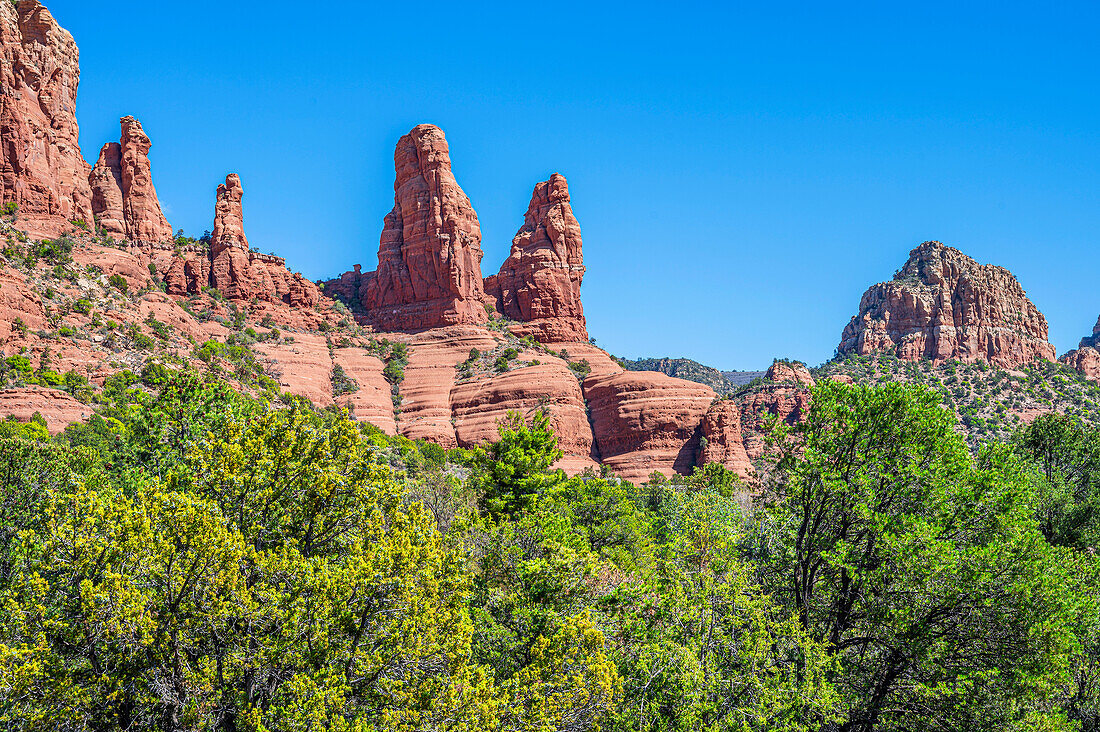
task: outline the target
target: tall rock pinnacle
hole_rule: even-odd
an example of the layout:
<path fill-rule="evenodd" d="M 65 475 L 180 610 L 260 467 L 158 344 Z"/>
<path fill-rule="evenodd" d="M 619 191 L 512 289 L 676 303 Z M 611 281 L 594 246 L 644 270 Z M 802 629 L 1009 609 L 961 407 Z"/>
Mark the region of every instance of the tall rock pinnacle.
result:
<path fill-rule="evenodd" d="M 525 323 L 512 329 L 545 342 L 586 342 L 588 338 L 580 295 L 585 269 L 583 262 L 580 226 L 572 211 L 568 186 L 565 176 L 555 173 L 546 181 L 536 185 L 522 226 L 513 239 L 510 255 L 497 274 L 486 279 L 486 294 L 496 299 L 498 310 L 507 317 Z"/>
<path fill-rule="evenodd" d="M 251 275 L 249 271 L 250 258 L 249 245 L 243 229 L 243 188 L 238 174 L 229 174 L 224 184 L 218 185 L 215 207 L 215 216 L 211 239 L 212 268 L 211 275 L 213 286 L 231 298 L 243 298 L 249 295 Z"/>
<path fill-rule="evenodd" d="M 378 254 L 378 269 L 361 286 L 362 304 L 376 323 L 386 330 L 417 330 L 459 323 L 481 323 L 487 320 L 483 302 L 484 295 L 480 264 L 482 257 L 480 224 L 468 198 L 458 184 L 452 172 L 447 142 L 442 131 L 433 125 L 419 125 L 399 140 L 395 153 L 395 205 L 385 219 Z"/>
<path fill-rule="evenodd" d="M 152 181 L 151 166 L 148 155 L 152 143 L 138 121 L 131 116 L 121 118 L 121 143 L 108 142 L 101 150 L 100 156 L 89 177 L 92 193 L 92 208 L 98 224 L 108 235 L 140 243 L 157 243 L 172 240 L 173 232 L 163 213 Z"/>
<path fill-rule="evenodd" d="M 90 169 L 81 154 L 78 142 L 79 130 L 76 118 L 76 99 L 79 82 L 79 52 L 73 38 L 37 0 L 23 0 L 16 5 L 9 2 L 0 2 L 0 181 L 3 203 L 17 205 L 21 227 L 36 234 L 54 236 L 69 228 L 72 220 L 92 221 L 91 194 L 88 179 Z"/>

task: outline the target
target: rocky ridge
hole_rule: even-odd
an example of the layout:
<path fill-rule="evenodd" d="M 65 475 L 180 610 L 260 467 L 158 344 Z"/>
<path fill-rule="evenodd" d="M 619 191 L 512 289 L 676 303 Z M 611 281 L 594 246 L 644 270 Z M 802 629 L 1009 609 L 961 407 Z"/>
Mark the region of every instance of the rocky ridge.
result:
<path fill-rule="evenodd" d="M 0 224 L 4 246 L 0 271 L 1 412 L 25 419 L 41 412 L 51 430 L 86 417 L 103 390 L 117 383 L 156 383 L 159 369 L 189 366 L 217 374 L 247 391 L 299 394 L 320 407 L 345 408 L 384 431 L 453 447 L 471 447 L 493 438 L 497 423 L 510 411 L 548 413 L 566 457 L 558 465 L 572 472 L 603 466 L 632 481 L 685 472 L 712 461 L 750 479 L 767 454 L 764 433 L 774 419 L 794 425 L 806 414 L 814 379 L 801 364 L 780 361 L 748 384 L 690 361 L 664 360 L 651 370 L 631 371 L 590 342 L 579 293 L 585 272 L 580 231 L 564 175 L 537 184 L 508 258 L 495 275 L 483 279 L 480 223 L 471 203 L 452 173 L 449 147 L 441 129 L 421 124 L 400 139 L 395 152 L 394 207 L 382 226 L 376 271 L 364 273 L 360 266 L 325 285 L 325 295 L 278 257 L 253 252 L 244 231 L 242 181 L 233 174 L 217 190 L 213 233 L 205 242 L 172 237 L 152 184 L 148 137 L 134 118 L 123 118 L 121 140 L 104 147 L 93 170 L 76 150 L 75 95 L 79 71 L 75 44 L 36 0 L 0 4 L 4 85 L 0 123 L 4 201 L 20 208 L 13 222 Z M 932 241 L 917 248 L 894 280 L 869 289 L 838 350 L 845 356 L 818 376 L 852 381 L 879 378 L 845 366 L 869 358 L 945 370 L 961 363 L 1027 368 L 1030 362 L 1061 370 L 1047 376 L 1079 391 L 1084 377 L 1052 363 L 1045 322 L 1011 275 Z M 1084 372 L 1100 359 L 1091 342 L 1078 351 L 1074 364 Z M 1021 413 L 1058 404 L 1038 392 Z M 100 229 L 88 226 L 94 210 Z"/>

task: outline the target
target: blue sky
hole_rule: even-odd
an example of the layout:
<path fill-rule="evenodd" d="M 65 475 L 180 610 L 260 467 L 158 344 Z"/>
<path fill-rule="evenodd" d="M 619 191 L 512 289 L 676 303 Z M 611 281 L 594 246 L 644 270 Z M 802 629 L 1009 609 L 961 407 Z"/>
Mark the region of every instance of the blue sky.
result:
<path fill-rule="evenodd" d="M 485 274 L 496 272 L 523 217 L 533 184 L 557 170 L 567 176 L 584 238 L 588 274 L 582 292 L 590 331 L 611 353 L 627 356 L 687 356 L 724 369 L 754 369 L 785 356 L 817 364 L 830 357 L 865 288 L 890 277 L 920 241 L 939 238 L 978 259 L 1010 268 L 1051 323 L 1051 339 L 1061 354 L 1089 332 L 1100 311 L 1100 62 L 1096 42 L 1100 13 L 1095 3 L 643 3 L 505 3 L 237 2 L 140 3 L 140 13 L 78 0 L 45 0 L 81 47 L 82 77 L 78 109 L 84 155 L 93 163 L 103 142 L 118 139 L 118 117 L 133 113 L 153 139 L 153 178 L 172 225 L 197 235 L 211 226 L 215 187 L 231 170 L 243 176 L 246 232 L 253 244 L 313 278 L 334 276 L 357 263 L 373 269 L 383 217 L 393 205 L 392 153 L 397 138 L 419 122 L 437 123 L 449 137 L 455 173 L 482 220 Z"/>

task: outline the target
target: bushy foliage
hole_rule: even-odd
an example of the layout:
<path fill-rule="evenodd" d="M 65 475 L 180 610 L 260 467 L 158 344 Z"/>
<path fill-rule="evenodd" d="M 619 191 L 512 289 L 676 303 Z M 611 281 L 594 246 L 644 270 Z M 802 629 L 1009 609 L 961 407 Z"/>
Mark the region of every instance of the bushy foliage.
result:
<path fill-rule="evenodd" d="M 0 725 L 15 729 L 312 730 L 502 732 L 613 730 L 656 732 L 943 730 L 1095 730 L 1100 716 L 1100 616 L 1095 555 L 1094 429 L 1070 418 L 1039 419 L 1013 442 L 971 453 L 934 395 L 917 386 L 853 387 L 827 381 L 815 389 L 806 423 L 776 435 L 781 455 L 751 509 L 743 483 L 719 465 L 640 487 L 591 470 L 571 478 L 554 467 L 562 455 L 547 412 L 508 415 L 496 441 L 473 450 L 452 450 L 395 436 L 271 390 L 257 399 L 237 393 L 211 373 L 176 371 L 151 360 L 138 375 L 125 370 L 107 379 L 97 415 L 51 439 L 42 420 L 0 423 Z M 223 345 L 198 347 L 213 362 L 230 358 Z M 9 359 L 13 372 L 32 367 Z"/>

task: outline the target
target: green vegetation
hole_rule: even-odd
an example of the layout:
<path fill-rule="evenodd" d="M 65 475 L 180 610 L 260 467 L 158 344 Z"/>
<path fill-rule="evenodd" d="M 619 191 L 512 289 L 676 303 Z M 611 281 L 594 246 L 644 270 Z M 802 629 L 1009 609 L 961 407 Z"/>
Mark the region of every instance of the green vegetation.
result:
<path fill-rule="evenodd" d="M 339 364 L 334 363 L 331 376 L 331 381 L 333 396 L 337 397 L 356 392 L 359 390 L 359 383 L 347 375 L 343 367 Z"/>
<path fill-rule="evenodd" d="M 20 729 L 483 731 L 619 730 L 636 732 L 1029 730 L 1050 732 L 1100 729 L 1100 569 L 1093 549 L 1100 534 L 1100 431 L 1075 416 L 1051 416 L 972 451 L 936 392 L 909 382 L 854 387 L 826 380 L 816 388 L 806 422 L 775 433 L 779 452 L 754 512 L 743 510 L 744 487 L 720 465 L 707 465 L 689 477 L 634 485 L 591 471 L 571 479 L 552 467 L 561 454 L 547 414 L 508 415 L 492 444 L 468 451 L 409 441 L 272 390 L 255 399 L 236 393 L 214 374 L 216 364 L 254 364 L 246 344 L 208 341 L 195 350 L 212 372 L 176 371 L 156 362 L 108 378 L 98 414 L 51 439 L 42 420 L 0 423 L 0 725 Z M 35 373 L 25 356 L 5 359 L 8 372 Z M 407 349 L 386 344 L 387 364 L 407 360 Z"/>
<path fill-rule="evenodd" d="M 108 283 L 116 289 L 125 294 L 128 290 L 128 283 L 124 277 L 116 273 L 110 276 Z M 155 275 L 155 265 L 150 265 L 153 269 Z"/>

